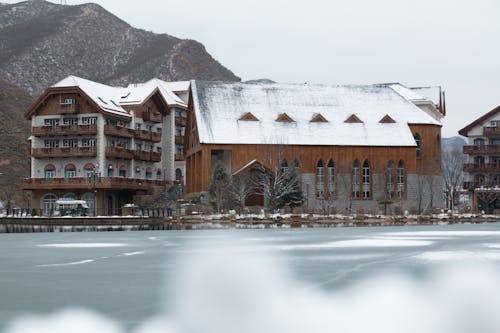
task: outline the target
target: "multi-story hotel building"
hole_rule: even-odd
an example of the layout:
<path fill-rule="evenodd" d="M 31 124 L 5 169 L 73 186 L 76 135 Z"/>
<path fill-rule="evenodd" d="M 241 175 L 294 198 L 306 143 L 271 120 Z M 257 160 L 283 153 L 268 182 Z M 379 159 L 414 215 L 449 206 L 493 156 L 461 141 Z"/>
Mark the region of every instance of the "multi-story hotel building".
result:
<path fill-rule="evenodd" d="M 48 216 L 53 212 L 55 201 L 61 198 L 86 200 L 91 214 L 106 215 L 117 215 L 123 205 L 134 202 L 136 196 L 151 194 L 156 187 L 163 188 L 177 179 L 182 180 L 182 165 L 175 169 L 176 151 L 176 115 L 185 115 L 187 107 L 185 93 L 190 82 L 170 83 L 155 79 L 147 82 L 126 87 L 112 87 L 76 77 L 70 76 L 45 90 L 24 115 L 32 122 L 31 149 L 31 176 L 21 182 L 21 187 L 30 197 L 31 207 Z"/>
<path fill-rule="evenodd" d="M 468 145 L 464 146 L 463 152 L 468 155 L 468 160 L 464 167 L 464 171 L 468 173 L 468 177 L 466 182 L 464 182 L 464 189 L 468 190 L 471 194 L 473 209 L 492 213 L 496 210 L 500 209 L 500 106 L 499 106 L 474 121 L 459 131 L 460 134 L 468 138 Z"/>

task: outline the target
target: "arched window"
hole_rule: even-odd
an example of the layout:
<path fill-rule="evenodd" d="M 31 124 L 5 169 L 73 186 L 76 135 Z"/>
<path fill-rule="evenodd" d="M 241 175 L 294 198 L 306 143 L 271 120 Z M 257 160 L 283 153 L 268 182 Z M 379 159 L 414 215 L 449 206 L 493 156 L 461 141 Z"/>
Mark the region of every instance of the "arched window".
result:
<path fill-rule="evenodd" d="M 53 194 L 50 193 L 45 195 L 42 198 L 42 210 L 43 210 L 42 214 L 45 216 L 49 216 L 53 215 L 55 207 L 55 203 L 57 199 L 57 197 Z"/>
<path fill-rule="evenodd" d="M 175 172 L 175 178 L 177 181 L 181 181 L 183 180 L 183 176 L 182 171 L 180 168 L 177 168 Z"/>
<path fill-rule="evenodd" d="M 93 163 L 88 163 L 86 164 L 85 164 L 83 169 L 86 177 L 92 177 L 94 175 L 95 171 L 95 167 Z"/>
<path fill-rule="evenodd" d="M 299 163 L 298 159 L 294 159 L 291 166 L 295 168 L 296 169 L 300 169 L 300 161 Z"/>
<path fill-rule="evenodd" d="M 316 171 L 316 193 L 319 198 L 323 198 L 324 194 L 324 165 L 322 160 L 320 159 L 317 164 Z"/>
<path fill-rule="evenodd" d="M 388 163 L 387 168 L 387 173 L 386 178 L 387 184 L 386 182 L 387 194 L 387 198 L 390 199 L 394 197 L 394 163 L 391 159 Z"/>
<path fill-rule="evenodd" d="M 86 201 L 88 208 L 89 206 L 88 213 L 88 214 L 92 216 L 96 215 L 95 197 L 94 193 L 88 193 L 90 192 L 86 193 L 82 196 L 82 200 Z"/>
<path fill-rule="evenodd" d="M 415 133 L 414 136 L 415 142 L 417 146 L 416 149 L 416 157 L 419 158 L 420 158 L 422 154 L 422 150 L 421 146 L 422 142 L 421 135 L 420 137 L 419 133 Z"/>
<path fill-rule="evenodd" d="M 152 169 L 151 167 L 147 167 L 146 169 L 145 176 L 146 179 L 152 179 Z"/>
<path fill-rule="evenodd" d="M 360 165 L 358 160 L 355 160 L 353 164 L 352 171 L 352 197 L 355 198 L 359 198 L 360 196 Z"/>
<path fill-rule="evenodd" d="M 284 175 L 288 170 L 288 164 L 286 160 L 287 159 L 283 160 L 280 167 L 281 167 L 281 171 Z"/>
<path fill-rule="evenodd" d="M 125 165 L 121 165 L 119 169 L 119 177 L 126 177 L 127 171 L 127 169 Z"/>
<path fill-rule="evenodd" d="M 74 164 L 67 164 L 65 167 L 65 178 L 71 178 L 76 177 L 76 168 Z"/>
<path fill-rule="evenodd" d="M 397 173 L 397 192 L 398 198 L 402 198 L 404 197 L 405 189 L 405 174 L 404 163 L 401 159 L 398 164 Z"/>
<path fill-rule="evenodd" d="M 330 158 L 328 165 L 328 176 L 327 174 L 328 180 L 328 194 L 330 198 L 334 197 L 335 193 L 335 165 L 333 160 L 331 159 Z"/>
<path fill-rule="evenodd" d="M 363 187 L 362 191 L 363 193 L 362 197 L 365 198 L 370 198 L 371 196 L 371 178 L 370 165 L 368 160 L 365 160 L 363 164 L 362 177 L 362 181 Z"/>
<path fill-rule="evenodd" d="M 53 178 L 55 177 L 55 173 L 56 169 L 54 165 L 53 164 L 49 164 L 45 166 L 44 170 L 45 174 L 45 178 Z"/>

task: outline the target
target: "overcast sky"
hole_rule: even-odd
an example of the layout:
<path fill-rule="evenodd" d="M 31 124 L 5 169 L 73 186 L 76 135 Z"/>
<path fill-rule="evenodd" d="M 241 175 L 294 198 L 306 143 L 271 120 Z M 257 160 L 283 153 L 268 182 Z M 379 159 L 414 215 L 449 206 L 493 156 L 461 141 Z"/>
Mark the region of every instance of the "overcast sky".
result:
<path fill-rule="evenodd" d="M 149 0 L 135 1 L 113 0 L 95 0 L 99 4 L 135 27 L 184 38 L 194 39 L 204 44 L 210 54 L 244 80 L 266 78 L 281 82 L 295 82 L 349 84 L 400 82 L 411 85 L 441 85 L 447 93 L 447 113 L 442 134 L 446 137 L 456 135 L 458 130 L 481 115 L 500 104 L 500 1 L 496 0 L 296 0 L 256 0 L 248 1 L 226 0 Z M 89 1 L 67 0 L 67 4 L 78 4 Z M 18 2 L 2 0 L 0 2 Z"/>

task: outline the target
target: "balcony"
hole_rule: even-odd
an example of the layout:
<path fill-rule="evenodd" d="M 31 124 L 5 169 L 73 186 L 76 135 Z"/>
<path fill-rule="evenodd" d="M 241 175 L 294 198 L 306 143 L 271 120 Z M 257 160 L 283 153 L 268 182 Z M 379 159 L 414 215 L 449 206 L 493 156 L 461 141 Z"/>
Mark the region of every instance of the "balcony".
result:
<path fill-rule="evenodd" d="M 96 147 L 64 147 L 60 148 L 33 148 L 31 152 L 31 156 L 37 158 L 48 158 L 69 157 L 92 157 L 96 156 L 97 150 L 96 152 Z"/>
<path fill-rule="evenodd" d="M 151 153 L 150 151 L 136 150 L 134 153 L 134 159 L 138 160 L 147 161 L 151 161 Z"/>
<path fill-rule="evenodd" d="M 466 154 L 479 155 L 496 154 L 500 154 L 500 145 L 469 145 L 463 147 L 463 153 Z"/>
<path fill-rule="evenodd" d="M 161 132 L 151 132 L 152 136 L 151 135 L 151 140 L 154 142 L 161 142 Z"/>
<path fill-rule="evenodd" d="M 183 145 L 184 143 L 184 137 L 182 136 L 175 136 L 175 144 L 178 145 Z"/>
<path fill-rule="evenodd" d="M 104 128 L 104 134 L 110 136 L 115 136 L 120 137 L 129 138 L 133 137 L 134 133 L 134 130 L 132 129 L 121 126 L 111 125 L 105 125 Z"/>
<path fill-rule="evenodd" d="M 148 121 L 157 123 L 161 123 L 162 121 L 162 117 L 161 113 L 145 112 L 144 111 L 142 117 L 144 121 Z"/>
<path fill-rule="evenodd" d="M 188 118 L 177 116 L 175 118 L 175 126 L 185 127 L 187 123 L 187 119 Z"/>
<path fill-rule="evenodd" d="M 127 159 L 130 160 L 134 158 L 134 151 L 129 149 L 126 149 L 122 147 L 106 147 L 106 157 L 109 158 Z"/>
<path fill-rule="evenodd" d="M 464 164 L 464 166 L 463 170 L 466 172 L 470 173 L 487 172 L 500 172 L 500 164 L 496 163 L 488 163 L 482 164 L 466 163 L 468 164 Z"/>
<path fill-rule="evenodd" d="M 151 161 L 154 162 L 160 162 L 161 160 L 161 153 L 157 152 L 151 152 Z"/>
<path fill-rule="evenodd" d="M 500 127 L 494 127 L 486 126 L 488 127 L 483 127 L 483 135 L 487 137 L 500 137 Z"/>
<path fill-rule="evenodd" d="M 97 135 L 97 127 L 94 123 L 93 125 L 68 125 L 52 126 L 48 126 L 32 127 L 32 135 L 36 137 L 45 136 L 56 136 L 79 135 Z"/>
<path fill-rule="evenodd" d="M 463 188 L 466 190 L 470 190 L 481 189 L 485 190 L 486 189 L 492 189 L 499 190 L 500 188 L 500 184 L 499 182 L 483 181 L 485 182 L 469 181 L 463 183 Z"/>
<path fill-rule="evenodd" d="M 47 189 L 116 189 L 139 190 L 148 190 L 153 186 L 163 186 L 173 183 L 169 181 L 157 180 L 149 180 L 132 178 L 116 177 L 100 177 L 95 179 L 95 184 L 93 178 L 89 177 L 76 177 L 74 178 L 30 178 L 21 180 L 20 188 L 24 190 Z"/>
<path fill-rule="evenodd" d="M 72 103 L 66 103 L 62 102 L 60 103 L 59 114 L 75 114 L 79 113 L 80 109 L 80 106 L 77 102 L 76 104 Z"/>
<path fill-rule="evenodd" d="M 175 161 L 184 161 L 184 159 L 185 159 L 183 154 L 175 154 Z"/>

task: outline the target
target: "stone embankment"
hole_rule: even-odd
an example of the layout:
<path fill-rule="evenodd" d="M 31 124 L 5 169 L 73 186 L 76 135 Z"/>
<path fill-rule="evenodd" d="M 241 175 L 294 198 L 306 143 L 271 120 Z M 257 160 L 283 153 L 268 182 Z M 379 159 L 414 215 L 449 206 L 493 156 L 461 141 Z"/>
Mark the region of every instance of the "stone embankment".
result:
<path fill-rule="evenodd" d="M 321 216 L 303 215 L 271 216 L 267 217 L 224 215 L 226 216 L 194 216 L 172 217 L 60 217 L 56 218 L 26 217 L 6 217 L 0 218 L 0 233 L 60 232 L 122 231 L 147 230 L 183 230 L 206 229 L 255 229 L 278 228 L 315 228 L 338 227 L 367 227 L 390 226 L 433 225 L 500 222 L 500 216 L 490 215 L 449 215 L 441 214 L 430 216 L 371 216 L 367 215 L 339 216 Z"/>

